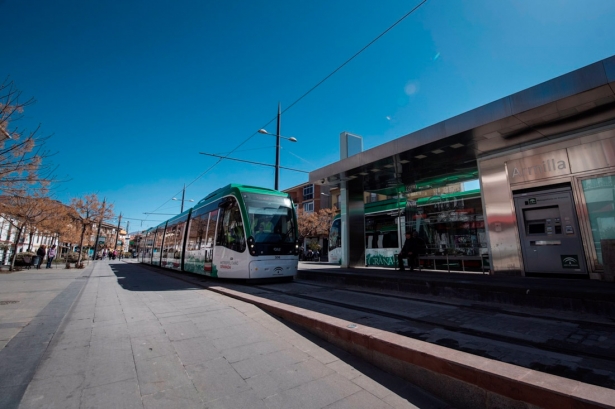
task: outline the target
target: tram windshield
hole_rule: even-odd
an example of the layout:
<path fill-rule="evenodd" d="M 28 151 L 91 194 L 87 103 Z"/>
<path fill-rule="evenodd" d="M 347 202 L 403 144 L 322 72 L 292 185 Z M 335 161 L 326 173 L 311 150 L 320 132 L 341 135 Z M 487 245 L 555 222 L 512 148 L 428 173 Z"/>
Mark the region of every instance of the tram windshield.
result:
<path fill-rule="evenodd" d="M 296 236 L 296 228 L 294 218 L 294 210 L 290 199 L 283 197 L 258 194 L 249 194 L 247 193 L 243 195 L 247 210 L 253 237 L 256 243 L 291 243 L 295 242 Z"/>

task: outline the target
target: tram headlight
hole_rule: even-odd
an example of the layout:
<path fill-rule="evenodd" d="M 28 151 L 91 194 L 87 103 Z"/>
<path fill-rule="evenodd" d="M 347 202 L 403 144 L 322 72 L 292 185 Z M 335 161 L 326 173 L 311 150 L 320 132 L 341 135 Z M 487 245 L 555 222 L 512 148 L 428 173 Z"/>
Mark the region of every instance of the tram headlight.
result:
<path fill-rule="evenodd" d="M 252 256 L 256 256 L 257 255 L 255 245 L 255 241 L 253 237 L 251 235 L 247 240 L 249 247 L 249 251 Z"/>

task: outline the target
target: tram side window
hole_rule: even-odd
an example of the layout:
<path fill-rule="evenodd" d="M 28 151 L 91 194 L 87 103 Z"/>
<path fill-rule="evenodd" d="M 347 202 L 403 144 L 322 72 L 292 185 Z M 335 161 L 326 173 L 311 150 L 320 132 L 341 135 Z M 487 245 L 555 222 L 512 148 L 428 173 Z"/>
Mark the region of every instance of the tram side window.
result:
<path fill-rule="evenodd" d="M 189 229 L 189 233 L 187 247 L 187 251 L 200 250 L 204 245 L 205 235 L 207 227 L 208 218 L 209 214 L 204 214 L 198 216 L 191 220 Z"/>
<path fill-rule="evenodd" d="M 213 258 L 213 247 L 214 239 L 215 235 L 216 223 L 218 219 L 218 209 L 209 213 L 209 222 L 206 233 L 205 242 L 204 247 L 205 245 L 205 262 L 211 262 Z"/>
<path fill-rule="evenodd" d="M 242 253 L 246 247 L 244 228 L 239 207 L 235 200 L 231 205 L 221 209 L 220 222 L 218 225 L 218 231 L 216 243 L 217 244 Z"/>
<path fill-rule="evenodd" d="M 175 253 L 180 240 L 179 236 L 180 234 L 180 226 L 178 225 L 168 226 L 165 232 L 164 241 L 163 239 L 164 246 L 162 252 L 162 258 L 176 258 Z"/>
<path fill-rule="evenodd" d="M 186 222 L 184 221 L 178 224 L 175 229 L 176 231 L 176 235 L 175 246 L 173 256 L 174 259 L 181 259 L 182 255 L 183 243 L 185 234 Z"/>

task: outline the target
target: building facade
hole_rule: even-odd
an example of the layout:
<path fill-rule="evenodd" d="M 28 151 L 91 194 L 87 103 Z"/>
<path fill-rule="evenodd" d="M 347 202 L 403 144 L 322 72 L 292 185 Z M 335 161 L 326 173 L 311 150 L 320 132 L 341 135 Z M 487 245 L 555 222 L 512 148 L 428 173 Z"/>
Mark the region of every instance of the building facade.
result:
<path fill-rule="evenodd" d="M 609 266 L 615 235 L 615 57 L 611 57 L 366 151 L 349 157 L 310 173 L 309 182 L 339 191 L 342 229 L 342 266 L 365 266 L 366 243 L 365 206 L 367 196 L 395 198 L 406 207 L 397 222 L 402 224 L 399 232 L 416 230 L 428 245 L 427 253 L 420 258 L 423 268 L 464 270 L 464 266 L 480 261 L 481 269 L 499 275 L 567 277 L 612 280 Z"/>

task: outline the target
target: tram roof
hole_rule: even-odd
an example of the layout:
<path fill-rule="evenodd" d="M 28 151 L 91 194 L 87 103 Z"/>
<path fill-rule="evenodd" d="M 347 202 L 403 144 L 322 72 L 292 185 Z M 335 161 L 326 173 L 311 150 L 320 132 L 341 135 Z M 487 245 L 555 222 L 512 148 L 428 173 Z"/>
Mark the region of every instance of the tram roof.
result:
<path fill-rule="evenodd" d="M 238 184 L 230 184 L 211 193 L 201 200 L 199 201 L 197 205 L 205 202 L 212 199 L 226 195 L 233 192 L 237 193 L 241 192 L 245 192 L 263 194 L 268 194 L 276 196 L 288 197 L 288 193 L 283 192 L 271 189 L 248 185 Z"/>
<path fill-rule="evenodd" d="M 160 228 L 164 228 L 167 223 L 171 224 L 176 221 L 186 218 L 191 209 L 198 207 L 198 206 L 220 197 L 233 193 L 239 194 L 243 192 L 249 193 L 266 194 L 274 196 L 289 197 L 288 193 L 283 192 L 272 189 L 240 184 L 229 184 L 214 191 L 199 201 L 196 205 L 191 208 L 189 208 L 182 213 L 172 217 L 169 219 L 162 222 L 158 225 L 147 230 L 147 232 Z"/>
<path fill-rule="evenodd" d="M 615 55 L 608 58 L 550 80 L 412 133 L 313 171 L 309 175 L 309 183 L 339 187 L 341 181 L 362 181 L 364 190 L 389 194 L 404 190 L 406 186 L 418 185 L 432 179 L 474 173 L 477 167 L 476 159 L 516 149 L 523 151 L 528 145 L 544 140 L 550 140 L 581 131 L 615 123 Z"/>

